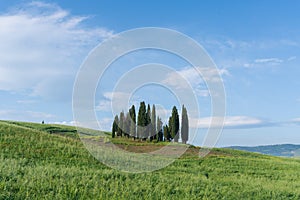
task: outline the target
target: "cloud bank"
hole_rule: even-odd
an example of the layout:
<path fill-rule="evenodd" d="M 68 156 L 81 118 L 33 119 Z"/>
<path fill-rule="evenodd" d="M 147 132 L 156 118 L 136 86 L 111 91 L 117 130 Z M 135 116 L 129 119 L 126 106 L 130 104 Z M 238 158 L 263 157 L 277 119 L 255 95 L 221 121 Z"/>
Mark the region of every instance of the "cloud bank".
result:
<path fill-rule="evenodd" d="M 273 126 L 278 126 L 278 124 L 270 121 L 258 118 L 247 116 L 226 116 L 225 118 L 224 116 L 224 121 L 223 128 L 232 129 L 238 129 L 253 128 L 257 128 Z M 205 129 L 210 127 L 211 128 L 221 128 L 219 122 L 223 119 L 220 117 L 204 117 L 202 118 L 191 118 L 190 121 L 190 127 L 193 128 L 201 128 Z"/>

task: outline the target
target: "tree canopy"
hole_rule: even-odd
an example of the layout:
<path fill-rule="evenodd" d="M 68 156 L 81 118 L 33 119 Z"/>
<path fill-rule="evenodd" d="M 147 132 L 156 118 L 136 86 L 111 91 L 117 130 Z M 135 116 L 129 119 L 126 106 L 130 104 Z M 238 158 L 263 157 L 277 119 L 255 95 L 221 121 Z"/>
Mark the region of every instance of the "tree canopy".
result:
<path fill-rule="evenodd" d="M 182 143 L 186 144 L 188 140 L 189 136 L 189 126 L 187 110 L 183 104 L 181 114 L 181 128 L 180 125 L 180 119 L 176 106 L 173 106 L 171 115 L 169 118 L 168 123 L 164 125 L 162 119 L 158 116 L 156 116 L 156 109 L 155 105 L 150 106 L 150 104 L 146 104 L 143 100 L 139 105 L 138 114 L 136 117 L 136 109 L 134 105 L 131 106 L 128 112 L 124 113 L 124 111 L 120 112 L 120 114 L 115 116 L 112 126 L 112 137 L 125 137 L 142 140 L 157 141 L 171 141 L 178 142 L 181 137 Z"/>

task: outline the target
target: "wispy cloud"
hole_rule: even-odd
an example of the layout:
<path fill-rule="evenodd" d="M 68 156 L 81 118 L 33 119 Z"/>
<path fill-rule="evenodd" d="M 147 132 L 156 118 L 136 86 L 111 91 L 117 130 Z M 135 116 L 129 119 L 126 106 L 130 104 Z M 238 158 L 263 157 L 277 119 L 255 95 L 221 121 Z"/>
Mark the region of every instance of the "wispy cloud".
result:
<path fill-rule="evenodd" d="M 229 75 L 229 72 L 225 69 L 218 69 L 212 68 L 198 67 L 194 68 L 192 67 L 188 67 L 181 70 L 167 74 L 165 79 L 161 82 L 163 83 L 174 87 L 178 89 L 184 89 L 182 90 L 188 89 L 191 87 L 197 95 L 202 96 L 209 96 L 209 92 L 206 88 L 205 84 L 205 80 L 208 82 L 215 82 L 222 81 L 222 76 L 227 75 Z"/>
<path fill-rule="evenodd" d="M 33 104 L 37 101 L 33 100 L 18 100 L 17 103 L 20 104 Z"/>
<path fill-rule="evenodd" d="M 201 42 L 204 46 L 205 47 L 209 49 L 217 49 L 220 51 L 225 51 L 237 49 L 246 49 L 250 48 L 254 46 L 254 42 L 252 40 L 251 42 L 247 41 L 239 40 L 235 40 L 230 38 L 224 37 L 219 37 L 221 38 L 207 39 L 200 39 Z"/>
<path fill-rule="evenodd" d="M 290 126 L 291 124 L 296 125 L 300 125 L 300 118 L 295 118 L 290 120 L 280 121 L 273 121 L 261 118 L 246 116 L 228 116 L 224 117 L 224 121 L 223 128 L 228 129 L 245 129 L 254 128 L 271 127 L 286 126 Z M 205 117 L 201 118 L 191 118 L 190 121 L 190 127 L 193 128 L 203 128 L 205 129 L 210 127 L 211 128 L 221 128 L 220 123 L 223 119 L 223 118 L 219 117 Z"/>
<path fill-rule="evenodd" d="M 298 125 L 300 125 L 300 118 L 297 118 L 290 120 L 290 123 Z"/>
<path fill-rule="evenodd" d="M 106 111 L 104 112 L 108 111 L 111 111 L 111 100 L 103 100 L 103 99 L 99 101 L 95 108 L 97 112 L 98 111 Z"/>
<path fill-rule="evenodd" d="M 255 58 L 254 63 L 269 64 L 274 65 L 279 64 L 283 62 L 283 60 L 278 58 L 259 58 L 261 59 L 256 59 Z"/>
<path fill-rule="evenodd" d="M 227 52 L 232 50 L 234 51 L 239 50 L 244 52 L 245 51 L 254 50 L 252 49 L 259 50 L 267 50 L 282 47 L 296 47 L 300 46 L 300 44 L 299 40 L 295 39 L 294 40 L 288 39 L 284 39 L 284 38 L 279 40 L 277 39 L 249 40 L 240 40 L 232 38 L 225 36 L 214 36 L 214 38 L 204 38 L 206 39 L 200 38 L 199 40 L 204 46 L 206 48 L 211 49 L 215 49 L 221 52 Z"/>
<path fill-rule="evenodd" d="M 48 122 L 48 124 L 59 124 L 64 125 L 75 126 L 76 124 L 76 122 L 74 121 L 56 121 L 54 122 Z"/>
<path fill-rule="evenodd" d="M 104 92 L 103 94 L 103 98 L 101 98 L 96 106 L 96 111 L 112 111 L 119 112 L 125 109 L 129 106 L 129 102 L 126 102 L 126 99 L 130 100 L 128 99 L 132 96 L 131 95 L 130 93 L 122 92 Z"/>
<path fill-rule="evenodd" d="M 251 62 L 247 63 L 244 64 L 244 67 L 249 67 L 266 66 L 273 66 L 282 64 L 284 61 L 283 59 L 277 58 L 258 58 Z"/>
<path fill-rule="evenodd" d="M 46 95 L 41 91 L 46 90 L 50 90 L 47 95 L 52 91 L 55 92 L 59 87 L 61 92 L 59 93 L 50 94 L 52 96 L 63 95 L 65 91 L 72 91 L 72 85 L 73 79 L 80 64 L 90 49 L 100 41 L 108 37 L 112 36 L 113 32 L 104 28 L 86 28 L 85 21 L 90 17 L 86 16 L 74 16 L 69 11 L 62 9 L 58 5 L 35 1 L 12 9 L 7 13 L 0 15 L 0 54 L 0 90 L 11 91 L 27 90 L 31 95 L 40 96 Z M 58 87 L 55 83 L 60 82 Z"/>
<path fill-rule="evenodd" d="M 291 61 L 296 59 L 298 57 L 294 56 L 292 56 L 288 58 L 287 61 Z"/>
<path fill-rule="evenodd" d="M 223 68 L 228 69 L 235 67 L 245 67 L 250 68 L 268 66 L 275 66 L 285 64 L 283 63 L 297 59 L 293 54 L 288 57 L 279 58 L 275 56 L 278 51 L 284 49 L 285 53 L 287 49 L 298 47 L 300 43 L 299 39 L 295 38 L 291 39 L 291 38 L 274 39 L 270 38 L 266 39 L 248 40 L 241 40 L 232 38 L 225 36 L 214 36 L 214 38 L 200 38 L 199 40 L 212 56 L 217 65 L 218 66 Z M 282 56 L 288 56 L 283 53 Z M 275 48 L 277 51 L 274 52 Z"/>
<path fill-rule="evenodd" d="M 6 120 L 10 120 L 27 121 L 37 121 L 48 120 L 52 120 L 56 118 L 56 116 L 52 114 L 41 112 L 34 111 L 28 110 L 0 110 L 0 119 Z"/>
<path fill-rule="evenodd" d="M 258 118 L 246 116 L 225 116 L 224 121 L 223 128 L 232 129 L 240 129 L 255 128 L 273 126 L 278 126 L 279 124 L 266 120 Z M 220 123 L 224 119 L 221 117 L 205 117 L 203 118 L 191 118 L 190 121 L 190 127 L 193 128 L 210 128 L 208 127 L 215 128 L 220 128 L 222 127 Z"/>

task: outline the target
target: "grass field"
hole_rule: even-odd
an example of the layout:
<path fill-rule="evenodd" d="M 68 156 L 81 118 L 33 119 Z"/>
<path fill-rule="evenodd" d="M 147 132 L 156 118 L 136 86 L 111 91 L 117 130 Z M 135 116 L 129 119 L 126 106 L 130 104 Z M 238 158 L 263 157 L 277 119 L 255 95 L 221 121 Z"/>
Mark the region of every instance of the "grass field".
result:
<path fill-rule="evenodd" d="M 0 199 L 300 199 L 300 160 L 294 159 L 274 157 L 228 149 L 214 149 L 206 158 L 198 158 L 199 149 L 191 146 L 184 155 L 166 168 L 149 173 L 143 173 L 135 174 L 122 172 L 109 168 L 92 157 L 84 147 L 78 136 L 74 127 L 59 125 L 40 124 L 20 122 L 0 121 Z M 164 143 L 133 142 L 132 140 L 117 138 L 111 141 L 123 148 L 139 152 L 152 151 Z"/>

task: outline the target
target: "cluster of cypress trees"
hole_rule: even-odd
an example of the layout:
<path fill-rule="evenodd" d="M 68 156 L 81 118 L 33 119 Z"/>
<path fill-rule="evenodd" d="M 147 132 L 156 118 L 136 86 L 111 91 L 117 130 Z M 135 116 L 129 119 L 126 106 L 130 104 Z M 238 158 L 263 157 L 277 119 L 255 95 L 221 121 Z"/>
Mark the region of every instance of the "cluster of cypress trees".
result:
<path fill-rule="evenodd" d="M 182 105 L 181 126 L 181 130 L 179 131 L 180 126 L 178 110 L 174 105 L 172 109 L 172 114 L 169 118 L 168 124 L 163 125 L 162 119 L 158 116 L 156 116 L 156 112 L 155 105 L 152 105 L 152 109 L 148 103 L 147 107 L 144 101 L 140 102 L 140 106 L 138 111 L 138 115 L 136 118 L 136 112 L 135 107 L 133 104 L 126 114 L 122 111 L 120 114 L 115 116 L 112 127 L 112 137 L 130 137 L 134 139 L 146 140 L 148 139 L 151 141 L 155 140 L 158 141 L 173 141 L 178 142 L 179 134 L 181 134 L 182 143 L 186 144 L 188 140 L 189 125 L 188 120 L 188 116 L 186 108 Z"/>

